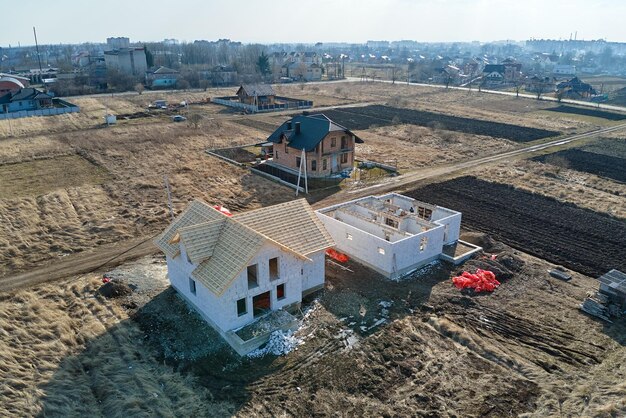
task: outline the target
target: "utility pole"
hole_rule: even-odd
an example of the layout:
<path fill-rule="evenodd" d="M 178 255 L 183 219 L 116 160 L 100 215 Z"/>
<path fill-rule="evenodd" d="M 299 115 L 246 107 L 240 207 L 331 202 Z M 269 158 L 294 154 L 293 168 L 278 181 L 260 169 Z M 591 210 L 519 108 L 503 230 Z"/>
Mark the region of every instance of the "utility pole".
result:
<path fill-rule="evenodd" d="M 164 181 L 167 194 L 169 211 L 172 221 L 174 220 L 173 206 L 172 203 L 170 186 L 169 181 L 167 175 L 164 176 Z"/>
<path fill-rule="evenodd" d="M 37 36 L 35 27 L 33 26 L 34 37 L 36 46 L 36 50 L 40 72 L 40 79 L 43 75 L 42 72 L 42 68 L 40 54 L 38 46 Z M 42 80 L 43 82 L 43 77 Z"/>

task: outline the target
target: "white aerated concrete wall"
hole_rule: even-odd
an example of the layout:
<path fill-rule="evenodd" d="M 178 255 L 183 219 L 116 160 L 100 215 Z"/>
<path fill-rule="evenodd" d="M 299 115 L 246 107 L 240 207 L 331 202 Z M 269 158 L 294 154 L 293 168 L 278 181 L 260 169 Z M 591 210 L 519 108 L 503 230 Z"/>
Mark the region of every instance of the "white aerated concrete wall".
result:
<path fill-rule="evenodd" d="M 335 242 L 338 250 L 347 254 L 364 264 L 373 268 L 382 274 L 389 275 L 392 270 L 392 243 L 371 234 L 351 225 L 345 223 L 321 213 L 317 212 L 318 216 Z M 381 248 L 384 253 L 381 253 Z"/>
<path fill-rule="evenodd" d="M 335 242 L 338 250 L 381 273 L 388 277 L 394 278 L 410 272 L 422 265 L 439 258 L 444 245 L 456 242 L 459 238 L 461 219 L 461 213 L 421 202 L 416 201 L 410 198 L 392 193 L 387 195 L 379 196 L 381 200 L 391 199 L 393 204 L 402 208 L 408 212 L 417 203 L 432 210 L 431 222 L 423 221 L 432 229 L 422 232 L 422 225 L 399 225 L 414 235 L 407 237 L 398 233 L 390 233 L 391 242 L 385 240 L 385 234 L 382 226 L 338 210 L 334 214 L 337 218 L 324 214 L 356 201 L 370 199 L 364 198 L 316 211 L 317 216 L 322 222 Z M 367 210 L 352 206 L 351 210 L 360 211 L 365 214 Z M 407 223 L 416 222 L 407 218 L 400 221 Z"/>
<path fill-rule="evenodd" d="M 303 290 L 316 286 L 324 284 L 325 270 L 323 251 L 314 254 L 309 256 L 314 262 L 302 260 L 289 253 L 267 242 L 247 265 L 257 264 L 257 277 L 258 287 L 248 289 L 247 269 L 244 269 L 221 296 L 217 296 L 196 279 L 196 295 L 191 292 L 190 283 L 191 273 L 197 267 L 189 262 L 182 244 L 181 254 L 174 259 L 167 257 L 168 275 L 172 286 L 179 292 L 218 327 L 224 332 L 241 327 L 254 321 L 252 297 L 270 291 L 271 310 L 277 310 L 301 301 Z M 270 280 L 269 271 L 269 260 L 277 256 L 279 260 L 279 279 Z M 237 299 L 246 298 L 247 313 L 241 316 L 237 315 Z M 285 283 L 285 299 L 277 300 L 276 286 Z"/>

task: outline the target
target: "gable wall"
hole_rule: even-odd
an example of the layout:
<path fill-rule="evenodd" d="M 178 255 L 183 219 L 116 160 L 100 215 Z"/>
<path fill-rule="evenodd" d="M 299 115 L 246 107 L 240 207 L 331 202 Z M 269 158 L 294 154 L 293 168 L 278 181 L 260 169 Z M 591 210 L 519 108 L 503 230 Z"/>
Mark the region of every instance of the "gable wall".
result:
<path fill-rule="evenodd" d="M 182 294 L 221 329 L 225 331 L 241 327 L 253 321 L 252 297 L 270 290 L 271 298 L 271 309 L 276 310 L 301 301 L 303 286 L 313 286 L 324 282 L 324 264 L 323 251 L 321 257 L 316 256 L 313 263 L 302 260 L 270 243 L 266 243 L 249 264 L 258 264 L 258 287 L 248 290 L 247 270 L 243 270 L 224 293 L 218 297 L 200 282 L 196 280 L 196 295 L 192 294 L 190 290 L 189 279 L 195 266 L 187 261 L 186 253 L 182 247 L 180 255 L 174 259 L 167 257 L 168 275 L 172 286 Z M 275 280 L 269 280 L 269 260 L 274 257 L 279 257 L 279 278 Z M 247 311 L 246 315 L 238 316 L 236 301 L 246 297 Z M 276 294 L 276 286 L 285 282 L 285 298 L 279 301 Z"/>

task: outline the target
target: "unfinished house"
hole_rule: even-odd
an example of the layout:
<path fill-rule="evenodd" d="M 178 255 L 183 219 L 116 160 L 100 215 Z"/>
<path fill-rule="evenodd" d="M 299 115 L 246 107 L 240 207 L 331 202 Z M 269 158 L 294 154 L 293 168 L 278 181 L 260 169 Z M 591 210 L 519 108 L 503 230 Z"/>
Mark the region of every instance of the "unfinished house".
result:
<path fill-rule="evenodd" d="M 239 354 L 243 355 L 267 341 L 270 333 L 276 330 L 293 328 L 297 320 L 287 312 L 299 307 L 303 296 L 323 287 L 325 274 L 324 250 L 335 244 L 306 201 L 302 199 L 239 214 L 231 217 L 200 201 L 193 201 L 154 242 L 165 253 L 169 280 L 180 296 L 196 309 L 209 324 L 220 333 Z"/>
<path fill-rule="evenodd" d="M 317 214 L 336 244 L 336 248 L 363 264 L 390 278 L 397 278 L 409 273 L 430 262 L 439 259 L 458 264 L 482 248 L 459 240 L 461 213 L 438 206 L 426 203 L 401 195 L 393 193 L 388 195 L 366 197 L 318 210 Z"/>
<path fill-rule="evenodd" d="M 267 84 L 242 84 L 236 93 L 241 103 L 252 105 L 272 105 L 275 101 L 276 95 L 271 85 Z"/>

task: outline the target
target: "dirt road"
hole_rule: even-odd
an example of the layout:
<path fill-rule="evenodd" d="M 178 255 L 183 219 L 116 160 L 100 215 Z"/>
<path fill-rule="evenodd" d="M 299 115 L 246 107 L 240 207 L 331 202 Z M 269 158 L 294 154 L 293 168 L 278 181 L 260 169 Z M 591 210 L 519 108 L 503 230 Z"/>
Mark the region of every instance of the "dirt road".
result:
<path fill-rule="evenodd" d="M 105 267 L 111 267 L 127 261 L 139 258 L 156 252 L 157 248 L 152 243 L 152 237 L 143 237 L 135 239 L 101 246 L 89 251 L 72 254 L 52 262 L 41 268 L 20 274 L 0 278 L 0 292 L 9 291 L 19 288 L 28 287 L 60 279 L 87 273 Z"/>
<path fill-rule="evenodd" d="M 44 267 L 17 275 L 0 277 L 0 292 L 34 285 L 96 270 L 105 266 L 112 267 L 126 261 L 154 253 L 156 249 L 151 241 L 151 237 L 141 237 L 134 240 L 103 246 L 90 251 L 70 255 Z M 626 124 L 621 124 L 615 126 L 574 135 L 492 156 L 480 158 L 446 166 L 439 167 L 406 174 L 382 183 L 358 189 L 339 192 L 314 203 L 314 209 L 373 193 L 379 193 L 410 188 L 414 183 L 428 179 L 433 179 L 458 173 L 464 170 L 499 161 L 508 158 L 530 154 L 553 147 L 557 147 L 594 136 L 624 129 Z"/>
<path fill-rule="evenodd" d="M 568 99 L 563 99 L 559 100 L 559 98 L 542 95 L 540 100 L 553 102 L 573 104 L 579 106 L 616 111 L 625 112 L 626 108 L 622 106 L 617 106 L 578 100 Z M 431 84 L 411 82 L 407 83 L 405 82 L 386 80 L 377 80 L 376 83 L 399 84 L 405 84 L 415 86 L 437 88 L 453 90 L 470 91 L 478 91 L 477 87 L 447 86 L 440 84 Z M 517 93 L 508 91 L 484 89 L 480 89 L 481 93 L 500 95 L 530 99 L 537 99 L 537 95 L 533 94 Z M 355 82 L 361 82 L 360 78 L 354 77 L 347 77 L 346 81 Z"/>

